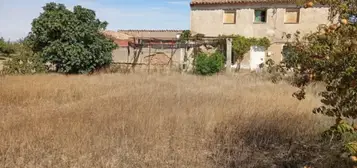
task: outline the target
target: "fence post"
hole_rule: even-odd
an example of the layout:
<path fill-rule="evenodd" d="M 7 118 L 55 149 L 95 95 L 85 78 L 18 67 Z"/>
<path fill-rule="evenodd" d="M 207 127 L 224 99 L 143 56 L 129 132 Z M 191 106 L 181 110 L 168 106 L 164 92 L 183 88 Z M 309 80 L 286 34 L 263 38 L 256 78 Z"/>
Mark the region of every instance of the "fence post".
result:
<path fill-rule="evenodd" d="M 182 71 L 184 68 L 184 63 L 185 49 L 184 48 L 180 48 L 180 70 Z"/>
<path fill-rule="evenodd" d="M 226 72 L 229 73 L 231 72 L 231 68 L 232 62 L 231 64 L 232 58 L 232 39 L 230 38 L 226 38 L 226 48 L 227 46 L 226 53 Z"/>
<path fill-rule="evenodd" d="M 148 64 L 148 73 L 150 73 L 151 65 L 151 57 L 152 59 L 151 52 L 151 40 L 149 42 L 149 47 L 148 45 L 149 49 Z"/>

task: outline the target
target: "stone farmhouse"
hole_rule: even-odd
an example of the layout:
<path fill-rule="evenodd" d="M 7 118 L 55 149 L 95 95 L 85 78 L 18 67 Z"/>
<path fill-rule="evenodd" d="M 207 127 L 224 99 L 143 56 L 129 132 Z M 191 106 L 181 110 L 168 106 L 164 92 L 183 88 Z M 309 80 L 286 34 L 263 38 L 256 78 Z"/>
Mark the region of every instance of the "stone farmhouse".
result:
<path fill-rule="evenodd" d="M 229 35 L 236 34 L 242 35 L 248 37 L 268 37 L 273 43 L 270 48 L 264 49 L 257 47 L 252 47 L 251 51 L 246 56 L 242 63 L 242 68 L 254 69 L 259 64 L 265 61 L 267 57 L 270 57 L 277 62 L 281 61 L 283 57 L 281 53 L 284 43 L 282 36 L 286 33 L 295 33 L 298 29 L 303 34 L 316 30 L 317 26 L 320 24 L 328 24 L 328 8 L 321 6 L 315 6 L 311 8 L 303 8 L 298 6 L 295 0 L 192 0 L 190 4 L 191 9 L 190 20 L 190 30 L 194 32 L 201 33 L 207 36 Z M 232 58 L 232 64 L 236 61 Z"/>

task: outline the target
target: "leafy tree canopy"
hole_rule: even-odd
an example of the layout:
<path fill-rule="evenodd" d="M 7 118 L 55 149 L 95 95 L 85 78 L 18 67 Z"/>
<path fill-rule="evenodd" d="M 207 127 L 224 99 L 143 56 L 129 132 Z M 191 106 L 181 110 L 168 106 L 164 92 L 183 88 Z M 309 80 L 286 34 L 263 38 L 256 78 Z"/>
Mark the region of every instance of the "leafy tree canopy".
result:
<path fill-rule="evenodd" d="M 96 15 L 94 11 L 80 6 L 75 6 L 73 11 L 68 10 L 63 4 L 58 4 L 53 2 L 51 3 L 47 3 L 43 8 L 44 12 L 37 18 L 32 21 L 32 29 L 25 41 L 31 47 L 33 51 L 41 56 L 45 62 L 49 62 L 55 65 L 58 72 L 67 73 L 87 73 L 107 65 L 111 63 L 112 59 L 112 50 L 117 47 L 111 40 L 106 38 L 100 31 L 105 30 L 107 23 L 96 19 Z"/>
<path fill-rule="evenodd" d="M 286 48 L 283 53 L 285 60 L 276 66 L 270 66 L 284 75 L 288 71 L 292 71 L 294 78 L 292 84 L 301 89 L 293 95 L 299 99 L 305 99 L 305 89 L 307 85 L 313 81 L 320 81 L 326 84 L 326 89 L 320 93 L 323 105 L 315 109 L 313 113 L 320 113 L 325 115 L 339 118 L 342 117 L 357 118 L 357 53 L 357 26 L 355 17 L 357 14 L 357 0 L 351 0 L 334 1 L 329 0 L 318 0 L 313 3 L 312 1 L 305 4 L 305 7 L 310 7 L 317 3 L 324 5 L 330 8 L 330 13 L 329 18 L 332 23 L 319 25 L 315 32 L 302 36 L 298 31 L 293 36 L 288 34 L 287 39 Z"/>
<path fill-rule="evenodd" d="M 188 40 L 190 39 L 192 35 L 190 30 L 185 30 L 181 33 L 179 41 L 180 40 L 182 42 L 190 41 Z"/>

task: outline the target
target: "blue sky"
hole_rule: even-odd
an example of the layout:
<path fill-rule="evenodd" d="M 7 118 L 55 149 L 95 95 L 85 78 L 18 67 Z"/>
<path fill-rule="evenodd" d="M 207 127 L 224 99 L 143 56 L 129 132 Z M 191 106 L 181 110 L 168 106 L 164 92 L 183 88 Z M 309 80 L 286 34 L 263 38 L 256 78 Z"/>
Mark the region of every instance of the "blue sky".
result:
<path fill-rule="evenodd" d="M 6 39 L 16 40 L 27 35 L 31 28 L 32 19 L 38 16 L 42 11 L 42 7 L 48 2 L 64 3 L 69 9 L 76 5 L 80 5 L 95 10 L 98 18 L 107 21 L 109 24 L 107 29 L 111 30 L 126 29 L 189 29 L 189 11 L 190 9 L 189 4 L 190 0 L 0 0 L 0 35 Z"/>

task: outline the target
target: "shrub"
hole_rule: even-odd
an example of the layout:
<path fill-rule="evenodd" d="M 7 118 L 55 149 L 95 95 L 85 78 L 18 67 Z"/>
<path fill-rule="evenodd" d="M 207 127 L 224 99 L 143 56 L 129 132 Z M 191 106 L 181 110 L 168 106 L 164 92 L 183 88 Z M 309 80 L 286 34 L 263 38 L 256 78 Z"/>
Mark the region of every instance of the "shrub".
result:
<path fill-rule="evenodd" d="M 0 54 L 5 54 L 6 56 L 10 56 L 10 55 L 15 53 L 15 45 L 17 45 L 8 41 L 7 43 L 4 39 L 4 38 L 1 37 L 0 40 Z"/>
<path fill-rule="evenodd" d="M 14 55 L 8 60 L 4 62 L 4 66 L 3 73 L 6 74 L 31 74 L 43 72 L 47 71 L 45 65 L 39 55 L 32 52 L 30 48 L 26 47 L 25 45 L 21 45 L 18 49 L 19 54 Z"/>
<path fill-rule="evenodd" d="M 199 53 L 196 57 L 195 55 L 194 66 L 194 73 L 201 75 L 212 75 L 212 74 L 220 72 L 223 69 L 224 65 L 224 58 L 223 54 L 217 52 L 210 55 L 209 55 L 205 53 Z"/>
<path fill-rule="evenodd" d="M 52 2 L 43 7 L 44 11 L 39 17 L 33 20 L 32 25 L 32 30 L 26 40 L 30 44 L 33 51 L 40 54 L 44 61 L 55 65 L 57 72 L 66 73 L 88 73 L 106 66 L 112 62 L 112 50 L 117 47 L 112 40 L 108 39 L 100 32 L 106 28 L 108 22 L 103 22 L 97 19 L 94 11 L 78 6 L 74 7 L 73 11 L 68 9 L 62 4 L 57 4 Z"/>

